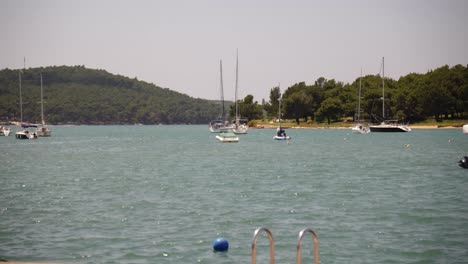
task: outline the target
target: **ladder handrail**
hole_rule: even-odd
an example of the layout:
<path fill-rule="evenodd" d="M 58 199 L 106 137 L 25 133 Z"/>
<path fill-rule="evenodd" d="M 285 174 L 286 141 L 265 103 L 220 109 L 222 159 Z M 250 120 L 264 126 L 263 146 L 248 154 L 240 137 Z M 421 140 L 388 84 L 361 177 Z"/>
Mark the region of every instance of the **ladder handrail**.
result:
<path fill-rule="evenodd" d="M 296 260 L 296 264 L 301 264 L 302 240 L 305 233 L 309 232 L 312 234 L 312 238 L 314 243 L 314 264 L 319 264 L 319 243 L 318 238 L 315 232 L 312 228 L 305 228 L 300 231 L 298 237 L 297 243 Z"/>
<path fill-rule="evenodd" d="M 274 264 L 274 243 L 273 236 L 270 230 L 264 227 L 260 227 L 254 231 L 251 248 L 252 250 L 251 262 L 252 264 L 256 264 L 256 242 L 257 238 L 261 232 L 261 231 L 265 231 L 268 235 L 269 240 L 270 244 L 270 264 Z"/>

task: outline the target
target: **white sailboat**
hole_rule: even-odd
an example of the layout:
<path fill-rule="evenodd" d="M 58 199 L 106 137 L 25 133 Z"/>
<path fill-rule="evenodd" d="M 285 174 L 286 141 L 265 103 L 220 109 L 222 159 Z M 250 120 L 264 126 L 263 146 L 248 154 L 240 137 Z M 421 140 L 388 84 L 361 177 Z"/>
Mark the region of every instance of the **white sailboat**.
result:
<path fill-rule="evenodd" d="M 236 73 L 235 92 L 235 122 L 234 126 L 233 131 L 236 134 L 246 134 L 249 128 L 246 122 L 241 123 L 241 120 L 239 112 L 238 99 L 238 53 L 236 53 Z"/>
<path fill-rule="evenodd" d="M 357 117 L 357 119 L 355 124 L 352 128 L 352 132 L 355 133 L 362 134 L 366 134 L 370 132 L 370 131 L 369 127 L 361 123 L 360 116 L 360 111 L 361 113 L 360 106 L 361 95 L 362 73 L 362 68 L 361 70 L 361 74 L 359 82 L 358 102 Z"/>
<path fill-rule="evenodd" d="M 372 133 L 373 132 L 409 132 L 412 130 L 411 129 L 408 125 L 399 123 L 398 120 L 385 120 L 385 99 L 384 81 L 385 77 L 384 72 L 384 58 L 382 58 L 382 119 L 384 119 L 381 123 L 377 125 L 373 125 L 369 127 Z"/>
<path fill-rule="evenodd" d="M 286 132 L 281 126 L 281 99 L 282 98 L 278 99 L 279 103 L 278 119 L 278 123 L 279 121 L 278 127 L 276 131 L 276 135 L 272 137 L 274 138 L 272 139 L 279 140 L 288 140 L 292 138 L 289 136 L 287 136 Z"/>
<path fill-rule="evenodd" d="M 37 135 L 37 136 L 44 137 L 50 137 L 51 135 L 51 130 L 46 126 L 44 117 L 43 100 L 43 83 L 42 72 L 41 74 L 41 115 L 41 125 L 39 125 L 36 131 Z"/>
<path fill-rule="evenodd" d="M 37 136 L 36 132 L 33 132 L 29 130 L 27 129 L 33 127 L 37 127 L 36 125 L 28 124 L 23 124 L 22 102 L 22 98 L 21 81 L 21 69 L 19 72 L 19 80 L 20 100 L 20 125 L 22 129 L 22 130 L 15 133 L 15 137 L 18 139 L 33 139 L 37 138 Z"/>
<path fill-rule="evenodd" d="M 232 130 L 234 128 L 230 126 L 229 126 L 227 120 L 226 122 L 225 113 L 224 98 L 223 85 L 222 64 L 222 60 L 220 60 L 220 83 L 221 97 L 222 109 L 221 111 L 222 115 L 220 119 L 210 121 L 209 126 L 209 130 L 213 133 L 227 132 Z"/>
<path fill-rule="evenodd" d="M 11 132 L 10 128 L 4 126 L 0 126 L 0 136 L 9 136 L 9 135 Z"/>

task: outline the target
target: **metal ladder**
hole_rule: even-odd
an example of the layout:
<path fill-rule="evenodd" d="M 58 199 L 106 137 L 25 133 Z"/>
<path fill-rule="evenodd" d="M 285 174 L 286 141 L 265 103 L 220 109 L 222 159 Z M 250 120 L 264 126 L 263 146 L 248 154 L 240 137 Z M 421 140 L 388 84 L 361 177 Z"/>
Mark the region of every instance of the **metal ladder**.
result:
<path fill-rule="evenodd" d="M 298 237 L 297 241 L 296 254 L 296 264 L 301 264 L 302 260 L 301 261 L 302 253 L 302 242 L 303 238 L 306 233 L 311 233 L 314 244 L 314 264 L 319 264 L 319 243 L 318 238 L 315 232 L 312 228 L 305 228 L 300 231 Z M 272 233 L 270 230 L 264 227 L 260 227 L 255 230 L 252 241 L 251 250 L 252 248 L 251 261 L 252 264 L 256 264 L 256 242 L 258 237 L 262 231 L 266 232 L 268 236 L 270 244 L 270 264 L 274 264 L 274 241 Z"/>

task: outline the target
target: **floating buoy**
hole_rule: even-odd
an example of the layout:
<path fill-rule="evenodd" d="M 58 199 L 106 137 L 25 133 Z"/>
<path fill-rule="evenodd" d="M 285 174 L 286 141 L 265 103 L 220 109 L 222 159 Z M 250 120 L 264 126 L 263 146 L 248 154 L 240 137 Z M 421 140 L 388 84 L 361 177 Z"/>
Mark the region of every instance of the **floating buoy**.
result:
<path fill-rule="evenodd" d="M 229 245 L 228 241 L 224 238 L 220 237 L 222 238 L 217 238 L 213 243 L 213 247 L 214 251 L 227 251 L 229 247 Z"/>
<path fill-rule="evenodd" d="M 406 144 L 406 146 L 405 144 L 406 148 L 410 148 L 410 144 Z"/>

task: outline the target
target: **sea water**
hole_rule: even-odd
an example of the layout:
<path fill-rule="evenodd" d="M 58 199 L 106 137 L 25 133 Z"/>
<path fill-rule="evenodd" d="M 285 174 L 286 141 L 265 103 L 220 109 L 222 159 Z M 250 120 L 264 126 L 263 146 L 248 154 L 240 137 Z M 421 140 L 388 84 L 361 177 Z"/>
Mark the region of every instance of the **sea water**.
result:
<path fill-rule="evenodd" d="M 252 237 L 256 228 L 266 227 L 273 233 L 276 263 L 295 263 L 298 231 L 310 227 L 318 234 L 321 263 L 468 263 L 468 170 L 459 167 L 456 162 L 468 153 L 468 137 L 459 130 L 415 130 L 409 133 L 372 133 L 364 135 L 351 134 L 350 130 L 286 130 L 293 140 L 288 141 L 273 141 L 274 130 L 250 129 L 247 135 L 241 135 L 239 143 L 219 143 L 206 126 L 52 126 L 53 137 L 34 140 L 18 140 L 13 137 L 0 137 L 0 259 L 12 261 L 31 261 L 65 263 L 250 263 Z M 269 263 L 269 245 L 267 236 L 261 235 L 257 240 L 257 263 Z M 312 263 L 314 259 L 312 237 L 306 234 L 302 243 L 302 263 Z M 228 252 L 213 252 L 212 243 L 218 237 L 225 237 L 229 243 Z"/>

